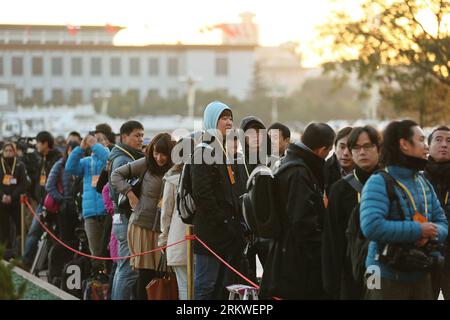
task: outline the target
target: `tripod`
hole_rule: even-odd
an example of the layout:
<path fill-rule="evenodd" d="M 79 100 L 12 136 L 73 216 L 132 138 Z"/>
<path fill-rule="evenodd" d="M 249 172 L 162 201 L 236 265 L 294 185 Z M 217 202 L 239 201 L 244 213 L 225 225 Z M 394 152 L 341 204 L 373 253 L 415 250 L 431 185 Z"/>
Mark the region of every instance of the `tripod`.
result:
<path fill-rule="evenodd" d="M 53 243 L 47 231 L 44 231 L 39 241 L 38 245 L 38 249 L 31 268 L 30 273 L 34 275 L 39 276 L 39 272 L 45 270 L 47 263 L 48 258 L 48 254 L 53 244 Z M 50 231 L 54 232 L 56 227 L 56 223 L 54 218 L 52 214 L 48 213 L 44 206 L 40 219 L 46 226 Z"/>

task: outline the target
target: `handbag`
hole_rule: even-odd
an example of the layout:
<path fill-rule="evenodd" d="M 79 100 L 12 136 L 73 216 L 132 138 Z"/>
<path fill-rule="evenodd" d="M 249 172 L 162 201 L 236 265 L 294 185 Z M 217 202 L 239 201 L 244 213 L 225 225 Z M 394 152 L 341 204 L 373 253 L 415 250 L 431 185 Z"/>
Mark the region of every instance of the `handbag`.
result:
<path fill-rule="evenodd" d="M 146 171 L 147 173 L 147 168 L 140 177 L 134 177 L 127 180 L 127 181 L 131 186 L 131 190 L 136 196 L 136 197 L 140 198 L 142 188 L 142 184 Z M 126 195 L 121 193 L 118 197 L 118 208 L 127 212 L 127 215 L 131 216 L 131 212 L 132 210 L 127 196 Z M 129 172 L 129 176 L 131 176 L 131 166 L 132 165 L 128 164 Z"/>
<path fill-rule="evenodd" d="M 47 210 L 48 212 L 53 213 L 57 213 L 59 212 L 61 207 L 60 203 L 56 202 L 54 198 L 52 197 L 50 193 L 47 193 L 44 199 L 43 205 Z M 63 188 L 60 179 L 61 175 L 58 176 L 57 188 L 59 193 L 63 194 Z"/>
<path fill-rule="evenodd" d="M 167 265 L 166 259 L 166 255 L 162 253 L 160 261 L 158 265 L 157 273 L 157 277 L 152 280 L 146 287 L 146 289 L 148 300 L 178 300 L 179 297 L 178 292 L 178 287 L 176 277 L 174 273 Z"/>

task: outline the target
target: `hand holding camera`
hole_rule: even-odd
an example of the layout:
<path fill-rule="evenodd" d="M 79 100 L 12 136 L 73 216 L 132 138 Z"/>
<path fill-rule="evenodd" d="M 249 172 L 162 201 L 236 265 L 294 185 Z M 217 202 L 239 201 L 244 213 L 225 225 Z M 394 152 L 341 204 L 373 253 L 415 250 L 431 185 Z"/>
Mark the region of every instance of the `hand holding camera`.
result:
<path fill-rule="evenodd" d="M 422 238 L 434 238 L 438 236 L 438 230 L 436 224 L 430 222 L 426 222 L 421 224 L 422 234 Z"/>
<path fill-rule="evenodd" d="M 96 138 L 92 135 L 88 134 L 81 142 L 80 147 L 84 150 L 85 150 L 89 147 L 90 148 L 92 148 L 97 142 Z"/>

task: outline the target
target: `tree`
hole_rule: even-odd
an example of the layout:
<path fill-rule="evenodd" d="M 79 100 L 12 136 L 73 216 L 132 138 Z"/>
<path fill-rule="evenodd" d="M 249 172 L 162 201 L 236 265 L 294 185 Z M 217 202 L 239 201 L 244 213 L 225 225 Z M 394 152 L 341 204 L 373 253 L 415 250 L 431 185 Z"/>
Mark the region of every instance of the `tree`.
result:
<path fill-rule="evenodd" d="M 4 246 L 0 246 L 0 300 L 17 300 L 23 297 L 27 286 L 26 282 L 24 282 L 17 288 L 13 280 L 13 268 L 17 265 L 17 261 L 13 261 L 9 264 L 4 263 L 2 259 L 4 255 L 5 250 Z"/>
<path fill-rule="evenodd" d="M 335 72 L 342 80 L 346 80 L 351 73 L 356 73 L 363 84 L 363 89 L 368 89 L 376 80 L 380 85 L 383 98 L 393 98 L 392 91 L 396 98 L 389 101 L 402 110 L 413 108 L 417 113 L 422 125 L 428 124 L 426 116 L 429 104 L 424 104 L 425 98 L 429 99 L 430 91 L 436 93 L 449 92 L 444 88 L 450 86 L 450 34 L 450 0 L 367 0 L 361 6 L 362 18 L 354 20 L 347 13 L 339 11 L 334 12 L 327 23 L 320 27 L 320 38 L 331 40 L 331 48 L 336 56 L 335 61 L 324 64 L 324 72 Z M 414 92 L 415 100 L 411 101 L 409 95 Z M 405 100 L 409 101 L 406 107 Z"/>
<path fill-rule="evenodd" d="M 323 77 L 307 79 L 301 89 L 296 91 L 289 98 L 281 100 L 280 104 L 284 106 L 283 112 L 280 112 L 280 120 L 285 121 L 292 121 L 293 119 L 307 123 L 311 121 L 328 121 L 332 119 L 355 120 L 362 117 L 363 113 L 363 107 L 366 101 L 359 96 L 358 90 L 348 85 L 344 84 L 337 90 L 333 79 Z"/>

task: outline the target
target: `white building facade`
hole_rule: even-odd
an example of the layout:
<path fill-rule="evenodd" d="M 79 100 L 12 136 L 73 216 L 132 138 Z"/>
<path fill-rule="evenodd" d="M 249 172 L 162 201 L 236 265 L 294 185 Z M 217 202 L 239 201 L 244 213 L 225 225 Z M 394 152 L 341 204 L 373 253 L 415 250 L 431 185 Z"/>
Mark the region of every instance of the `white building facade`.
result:
<path fill-rule="evenodd" d="M 141 102 L 149 95 L 156 95 L 166 98 L 178 98 L 187 92 L 187 85 L 180 79 L 189 76 L 197 79 L 196 88 L 200 90 L 222 90 L 240 99 L 246 99 L 252 82 L 256 45 L 181 45 L 116 46 L 112 44 L 113 32 L 102 27 L 73 27 L 68 31 L 65 26 L 23 26 L 24 30 L 20 31 L 20 26 L 0 25 L 0 34 L 4 35 L 0 43 L 0 83 L 14 86 L 16 103 L 20 104 L 25 99 L 31 99 L 33 104 L 51 103 L 57 105 L 68 103 L 77 104 L 90 103 L 94 97 L 132 92 Z"/>

